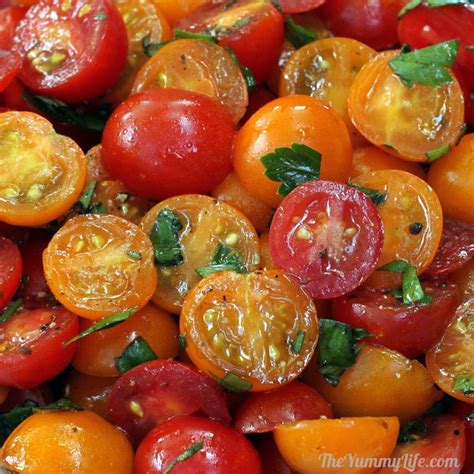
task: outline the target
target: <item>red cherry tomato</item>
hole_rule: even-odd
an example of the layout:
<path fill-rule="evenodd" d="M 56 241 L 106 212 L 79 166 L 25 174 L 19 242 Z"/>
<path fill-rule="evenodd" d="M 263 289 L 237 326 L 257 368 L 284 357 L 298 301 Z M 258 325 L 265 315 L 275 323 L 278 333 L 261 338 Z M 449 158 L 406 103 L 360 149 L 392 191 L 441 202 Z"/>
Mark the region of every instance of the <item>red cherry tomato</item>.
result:
<path fill-rule="evenodd" d="M 262 474 L 292 474 L 293 472 L 282 457 L 271 434 L 258 436 L 260 437 L 253 442 L 260 456 L 262 465 Z"/>
<path fill-rule="evenodd" d="M 342 184 L 319 180 L 305 183 L 295 189 L 284 199 L 274 215 L 270 231 L 270 245 L 272 258 L 277 266 L 296 278 L 299 283 L 316 299 L 325 299 L 340 296 L 353 290 L 366 280 L 375 268 L 382 252 L 383 242 L 383 224 L 376 207 L 367 196 L 355 188 Z"/>
<path fill-rule="evenodd" d="M 92 2 L 85 0 L 44 0 L 29 9 L 24 20 L 17 29 L 15 39 L 16 48 L 24 59 L 23 66 L 18 76 L 28 87 L 37 93 L 54 97 L 69 102 L 77 102 L 93 98 L 104 93 L 115 84 L 126 64 L 128 43 L 126 27 L 116 7 L 109 0 L 96 0 Z"/>
<path fill-rule="evenodd" d="M 21 60 L 19 56 L 12 51 L 0 50 L 0 92 L 3 92 L 10 84 L 18 73 L 21 67 Z"/>
<path fill-rule="evenodd" d="M 330 418 L 334 417 L 331 407 L 317 391 L 304 383 L 295 381 L 276 390 L 265 392 L 256 392 L 249 395 L 240 406 L 234 418 L 233 427 L 244 434 L 270 432 L 280 424 L 319 418 L 323 416 Z"/>
<path fill-rule="evenodd" d="M 0 311 L 9 302 L 15 293 L 20 283 L 22 272 L 22 261 L 20 253 L 17 247 L 9 240 L 3 237 L 0 237 Z"/>
<path fill-rule="evenodd" d="M 243 435 L 224 425 L 203 418 L 188 416 L 182 416 L 169 421 L 157 427 L 150 432 L 139 446 L 135 459 L 134 474 L 166 473 L 171 471 L 170 466 L 189 449 L 194 447 L 195 451 L 185 459 L 175 464 L 177 472 L 189 474 L 261 474 L 261 464 L 257 451 Z"/>
<path fill-rule="evenodd" d="M 473 405 L 456 400 L 453 405 L 449 408 L 449 413 L 464 421 L 465 426 L 466 446 L 466 458 L 461 474 L 470 474 L 474 473 L 474 409 Z"/>
<path fill-rule="evenodd" d="M 0 10 L 0 49 L 8 49 L 12 47 L 13 39 L 16 27 L 23 17 L 28 9 L 27 7 L 10 7 L 8 8 L 4 8 Z"/>
<path fill-rule="evenodd" d="M 102 143 L 102 149 L 104 161 L 111 174 L 122 182 L 134 193 L 149 199 L 161 200 L 176 195 L 191 193 L 208 193 L 222 181 L 232 171 L 232 153 L 235 131 L 233 120 L 228 110 L 215 99 L 205 95 L 188 91 L 171 89 L 153 89 L 129 98 L 117 108 L 105 127 Z"/>
<path fill-rule="evenodd" d="M 71 361 L 75 351 L 75 343 L 64 348 L 64 344 L 78 334 L 78 317 L 63 308 L 54 309 L 41 309 L 30 311 L 22 311 L 0 325 L 0 385 L 21 388 L 30 388 L 49 380 L 62 372 Z"/>
<path fill-rule="evenodd" d="M 205 416 L 226 424 L 230 423 L 225 394 L 215 381 L 190 365 L 168 360 L 157 360 L 139 366 L 127 372 L 119 378 L 112 388 L 109 403 L 112 421 L 128 433 L 135 442 L 140 442 L 147 433 L 155 426 L 175 416 L 196 414 Z"/>
<path fill-rule="evenodd" d="M 281 8 L 284 13 L 301 13 L 309 11 L 318 7 L 323 4 L 327 0 L 279 0 Z"/>
<path fill-rule="evenodd" d="M 357 328 L 363 328 L 372 334 L 371 341 L 402 353 L 408 358 L 413 359 L 427 352 L 430 348 L 441 336 L 455 312 L 458 300 L 458 294 L 456 286 L 452 284 L 439 284 L 426 282 L 423 286 L 426 294 L 433 297 L 432 303 L 428 305 L 417 304 L 407 305 L 400 301 L 389 293 L 361 288 L 350 294 L 334 300 L 332 304 L 332 312 L 333 318 Z"/>

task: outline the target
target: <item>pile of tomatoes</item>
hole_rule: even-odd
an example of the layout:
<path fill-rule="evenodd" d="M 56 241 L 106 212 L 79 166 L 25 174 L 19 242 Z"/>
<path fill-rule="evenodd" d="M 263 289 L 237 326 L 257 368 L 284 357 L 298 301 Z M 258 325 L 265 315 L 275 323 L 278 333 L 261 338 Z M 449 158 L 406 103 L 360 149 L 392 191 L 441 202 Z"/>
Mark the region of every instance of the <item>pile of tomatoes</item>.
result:
<path fill-rule="evenodd" d="M 474 474 L 474 8 L 469 0 L 0 0 L 0 470 L 33 474 L 208 473 L 330 474 L 409 473 Z"/>

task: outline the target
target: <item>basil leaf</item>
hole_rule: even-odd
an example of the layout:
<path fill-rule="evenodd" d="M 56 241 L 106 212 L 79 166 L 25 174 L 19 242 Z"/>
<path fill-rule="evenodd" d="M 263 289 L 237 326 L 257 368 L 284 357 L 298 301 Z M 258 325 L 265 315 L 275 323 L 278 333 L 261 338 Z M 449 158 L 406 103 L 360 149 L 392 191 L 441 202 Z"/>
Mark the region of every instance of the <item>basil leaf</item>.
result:
<path fill-rule="evenodd" d="M 188 459 L 198 452 L 198 451 L 202 450 L 204 446 L 203 442 L 197 442 L 189 447 L 179 456 L 174 460 L 171 463 L 164 471 L 164 474 L 168 474 L 177 464 Z"/>
<path fill-rule="evenodd" d="M 447 69 L 453 65 L 459 48 L 459 40 L 451 40 L 410 52 L 403 52 L 389 61 L 389 66 L 407 87 L 412 88 L 414 83 L 432 87 L 436 87 L 453 82 L 451 72 Z"/>
<path fill-rule="evenodd" d="M 321 373 L 329 384 L 336 386 L 339 382 L 340 377 L 346 369 L 354 364 L 360 348 L 355 344 L 362 339 L 372 335 L 368 332 L 359 328 L 355 329 L 348 325 L 334 320 L 324 319 L 320 319 L 320 333 L 318 347 L 318 364 Z"/>
<path fill-rule="evenodd" d="M 428 162 L 431 162 L 436 160 L 442 157 L 451 151 L 451 147 L 449 144 L 434 150 L 426 153 L 426 155 Z"/>
<path fill-rule="evenodd" d="M 378 270 L 398 273 L 402 273 L 407 270 L 410 266 L 410 265 L 411 264 L 406 261 L 402 260 L 395 260 L 379 268 L 378 269 Z"/>
<path fill-rule="evenodd" d="M 184 258 L 179 238 L 179 231 L 182 230 L 182 225 L 177 214 L 169 209 L 164 209 L 159 212 L 156 221 L 152 229 L 150 236 L 154 249 L 155 260 L 158 265 L 167 266 L 175 266 L 184 263 Z"/>
<path fill-rule="evenodd" d="M 305 338 L 305 332 L 301 330 L 299 330 L 295 338 L 292 342 L 291 347 L 292 351 L 296 354 L 300 354 Z"/>
<path fill-rule="evenodd" d="M 218 379 L 218 383 L 226 389 L 227 391 L 232 392 L 241 393 L 249 391 L 252 387 L 252 384 L 249 382 L 240 378 L 232 373 L 228 373 L 224 378 Z"/>
<path fill-rule="evenodd" d="M 126 320 L 131 316 L 138 311 L 139 307 L 137 306 L 119 313 L 104 318 L 96 322 L 73 338 L 65 343 L 64 344 L 65 348 L 66 347 L 75 342 L 95 332 L 103 330 L 108 329 L 117 325 Z"/>
<path fill-rule="evenodd" d="M 401 425 L 398 439 L 398 443 L 406 443 L 413 442 L 419 439 L 428 435 L 428 428 L 427 424 L 421 421 L 416 420 L 414 421 L 410 421 Z"/>
<path fill-rule="evenodd" d="M 321 159 L 322 157 L 320 153 L 305 145 L 298 143 L 293 143 L 290 148 L 278 148 L 273 152 L 268 154 L 260 159 L 266 170 L 265 174 L 271 181 L 282 182 L 277 192 L 282 196 L 286 196 L 295 188 L 301 184 L 310 180 L 319 179 L 320 175 Z"/>
<path fill-rule="evenodd" d="M 219 42 L 218 41 L 213 35 L 200 33 L 195 33 L 178 29 L 176 29 L 174 33 L 175 37 L 175 39 L 195 39 L 207 41 L 217 44 Z"/>
<path fill-rule="evenodd" d="M 376 206 L 378 206 L 384 203 L 387 199 L 387 193 L 382 193 L 379 191 L 375 189 L 365 187 L 357 185 L 349 181 L 348 185 L 362 192 L 368 196 Z"/>
<path fill-rule="evenodd" d="M 157 356 L 142 336 L 138 336 L 126 347 L 121 356 L 115 359 L 115 366 L 119 373 L 123 373 L 141 364 L 157 359 Z"/>
<path fill-rule="evenodd" d="M 286 38 L 296 49 L 298 49 L 318 39 L 318 35 L 314 31 L 310 30 L 299 24 L 295 22 L 292 18 L 288 17 L 285 21 L 284 26 L 285 26 Z"/>
<path fill-rule="evenodd" d="M 218 244 L 216 252 L 209 266 L 196 269 L 196 272 L 203 278 L 217 272 L 226 271 L 234 271 L 238 273 L 246 273 L 248 270 L 239 257 L 232 249 L 220 243 Z"/>
<path fill-rule="evenodd" d="M 239 67 L 243 75 L 246 82 L 248 91 L 250 92 L 254 92 L 257 86 L 257 82 L 251 70 L 247 67 L 241 64 L 241 63 L 237 56 L 231 48 L 227 46 L 223 47 L 231 56 L 234 61 Z"/>
<path fill-rule="evenodd" d="M 456 391 L 463 392 L 464 395 L 470 395 L 474 394 L 474 374 L 467 375 L 460 375 L 456 377 L 453 389 Z"/>
<path fill-rule="evenodd" d="M 0 323 L 3 323 L 10 319 L 22 305 L 23 304 L 23 300 L 21 298 L 17 298 L 9 303 L 5 309 L 3 311 L 0 316 Z"/>

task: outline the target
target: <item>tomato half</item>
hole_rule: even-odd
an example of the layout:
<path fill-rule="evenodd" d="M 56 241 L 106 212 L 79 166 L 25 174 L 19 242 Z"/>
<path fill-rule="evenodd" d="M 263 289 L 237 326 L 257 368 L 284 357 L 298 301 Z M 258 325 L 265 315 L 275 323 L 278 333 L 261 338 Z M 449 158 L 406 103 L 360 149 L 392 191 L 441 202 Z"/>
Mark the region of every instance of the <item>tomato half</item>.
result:
<path fill-rule="evenodd" d="M 315 180 L 305 183 L 299 186 L 286 197 L 274 215 L 270 231 L 270 245 L 272 257 L 276 265 L 295 277 L 297 281 L 317 299 L 333 298 L 352 291 L 367 279 L 376 266 L 381 254 L 384 240 L 382 222 L 376 207 L 364 193 L 350 186 L 326 181 Z"/>
<path fill-rule="evenodd" d="M 309 11 L 318 7 L 323 4 L 327 0 L 279 0 L 279 3 L 283 12 L 286 13 L 300 13 Z"/>
<path fill-rule="evenodd" d="M 460 301 L 464 302 L 471 298 L 474 293 L 474 259 L 471 259 L 465 266 L 450 276 L 450 280 L 451 280 L 458 286 L 460 295 Z"/>
<path fill-rule="evenodd" d="M 154 427 L 173 417 L 192 414 L 201 415 L 226 424 L 230 423 L 225 393 L 215 381 L 190 365 L 170 360 L 157 360 L 140 365 L 122 375 L 114 385 L 111 392 L 109 405 L 112 420 L 127 433 L 137 444 Z"/>
<path fill-rule="evenodd" d="M 0 236 L 0 311 L 10 302 L 20 284 L 22 273 L 22 258 L 17 246 L 8 239 Z"/>
<path fill-rule="evenodd" d="M 65 3 L 60 0 L 43 0 L 29 10 L 16 32 L 15 45 L 24 60 L 19 77 L 28 87 L 37 93 L 52 96 L 67 102 L 77 102 L 93 98 L 107 91 L 118 79 L 126 63 L 127 57 L 127 32 L 123 21 L 116 7 L 110 1 L 102 0 L 71 0 Z"/>
<path fill-rule="evenodd" d="M 5 322 L 0 324 L 0 385 L 22 388 L 30 388 L 51 379 L 63 371 L 70 362 L 75 352 L 75 344 L 65 347 L 63 344 L 78 334 L 78 317 L 63 308 L 56 308 L 19 312 Z"/>
<path fill-rule="evenodd" d="M 472 405 L 458 401 L 455 402 L 449 409 L 449 413 L 464 421 L 466 442 L 466 458 L 461 474 L 469 474 L 474 471 L 474 419 L 472 416 L 473 409 Z"/>

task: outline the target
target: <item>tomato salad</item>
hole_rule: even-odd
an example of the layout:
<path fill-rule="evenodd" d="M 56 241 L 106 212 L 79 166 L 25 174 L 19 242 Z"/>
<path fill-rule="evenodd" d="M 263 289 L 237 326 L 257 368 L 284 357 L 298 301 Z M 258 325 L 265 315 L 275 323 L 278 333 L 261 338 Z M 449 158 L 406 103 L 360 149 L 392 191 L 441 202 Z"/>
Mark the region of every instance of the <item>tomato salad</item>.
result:
<path fill-rule="evenodd" d="M 467 0 L 0 0 L 0 471 L 30 474 L 290 474 L 370 474 L 375 473 L 474 474 L 474 4 Z"/>

